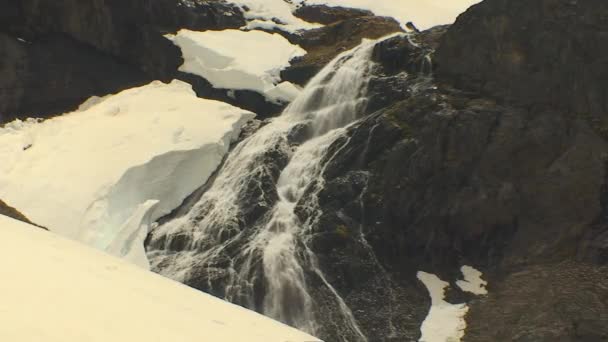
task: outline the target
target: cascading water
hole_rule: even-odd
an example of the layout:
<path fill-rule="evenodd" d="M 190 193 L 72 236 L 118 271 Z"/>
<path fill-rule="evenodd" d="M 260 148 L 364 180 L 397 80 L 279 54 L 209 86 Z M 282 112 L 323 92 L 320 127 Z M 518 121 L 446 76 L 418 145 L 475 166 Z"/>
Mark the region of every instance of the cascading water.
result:
<path fill-rule="evenodd" d="M 314 301 L 308 289 L 307 280 L 312 274 L 329 290 L 341 315 L 341 324 L 350 330 L 348 342 L 366 341 L 347 305 L 327 281 L 319 268 L 314 254 L 308 247 L 309 235 L 320 214 L 316 197 L 322 186 L 324 168 L 345 135 L 346 127 L 358 119 L 365 109 L 367 86 L 374 64 L 370 59 L 375 42 L 365 41 L 362 45 L 337 57 L 316 76 L 280 117 L 274 119 L 236 146 L 208 189 L 186 215 L 165 223 L 153 231 L 148 246 L 148 254 L 153 270 L 173 279 L 198 287 L 313 334 L 317 331 L 320 318 L 315 316 Z"/>

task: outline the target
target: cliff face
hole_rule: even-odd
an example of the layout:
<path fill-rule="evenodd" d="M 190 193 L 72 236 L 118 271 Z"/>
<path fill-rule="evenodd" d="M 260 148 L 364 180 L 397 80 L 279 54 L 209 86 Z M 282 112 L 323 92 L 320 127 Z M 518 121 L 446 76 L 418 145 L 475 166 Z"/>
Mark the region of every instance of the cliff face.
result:
<path fill-rule="evenodd" d="M 460 17 L 444 37 L 436 54 L 439 78 L 465 88 L 521 105 L 536 108 L 557 108 L 577 114 L 593 120 L 605 134 L 606 114 L 608 110 L 608 93 L 605 85 L 608 74 L 608 8 L 602 0 L 569 1 L 557 0 L 529 1 L 489 0 L 474 6 Z"/>
<path fill-rule="evenodd" d="M 608 51 L 604 48 L 608 30 L 607 7 L 600 1 L 565 1 L 549 0 L 519 1 L 487 0 L 464 13 L 440 40 L 434 58 L 434 78 L 415 87 L 402 88 L 407 97 L 378 112 L 352 130 L 349 146 L 341 151 L 326 172 L 327 185 L 321 196 L 326 213 L 318 238 L 319 253 L 326 255 L 323 265 L 342 282 L 338 287 L 350 293 L 353 307 L 360 305 L 355 298 L 369 298 L 374 290 L 360 285 L 371 273 L 359 268 L 365 258 L 353 251 L 366 249 L 357 236 L 363 233 L 381 264 L 398 284 L 393 288 L 402 290 L 419 269 L 435 271 L 446 279 L 453 279 L 460 264 L 471 264 L 483 270 L 490 281 L 489 296 L 471 300 L 466 341 L 602 341 L 608 339 L 608 294 L 606 202 L 606 155 L 608 148 L 603 124 L 608 112 L 606 105 Z M 413 38 L 424 44 L 431 31 Z M 348 227 L 349 234 L 336 234 L 336 227 Z"/>
<path fill-rule="evenodd" d="M 109 0 L 77 1 L 2 0 L 0 4 L 0 72 L 3 76 L 0 81 L 0 122 L 5 122 L 17 117 L 53 115 L 74 109 L 87 98 L 93 95 L 104 95 L 159 79 L 166 82 L 176 77 L 177 68 L 182 64 L 181 51 L 162 35 L 180 28 L 187 28 L 200 30 L 213 29 L 238 28 L 244 24 L 242 13 L 237 8 L 218 1 L 196 1 L 189 4 L 171 0 L 155 1 L 140 0 L 134 1 L 113 1 Z"/>

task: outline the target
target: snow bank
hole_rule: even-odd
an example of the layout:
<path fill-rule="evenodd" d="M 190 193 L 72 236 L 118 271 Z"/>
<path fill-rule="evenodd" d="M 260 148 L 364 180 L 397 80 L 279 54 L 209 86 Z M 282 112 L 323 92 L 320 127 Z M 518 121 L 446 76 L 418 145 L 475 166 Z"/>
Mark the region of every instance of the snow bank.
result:
<path fill-rule="evenodd" d="M 0 285 L 0 340 L 26 342 L 96 342 L 171 341 L 290 342 L 313 342 L 318 340 L 304 333 L 243 308 L 223 301 L 150 272 L 144 271 L 123 261 L 26 224 L 0 215 L 0 240 L 4 242 L 0 252 L 3 276 Z"/>
<path fill-rule="evenodd" d="M 294 16 L 293 13 L 300 1 L 272 0 L 229 0 L 227 1 L 238 6 L 243 10 L 245 17 L 249 22 L 246 27 L 250 29 L 260 28 L 269 30 L 278 29 L 287 32 L 293 33 L 299 30 L 316 28 L 322 25 L 310 23 Z"/>
<path fill-rule="evenodd" d="M 464 280 L 459 280 L 455 283 L 462 291 L 469 292 L 478 295 L 486 295 L 487 293 L 486 286 L 487 282 L 481 279 L 482 274 L 483 273 L 470 266 L 461 266 L 461 271 L 464 277 Z"/>
<path fill-rule="evenodd" d="M 0 196 L 34 222 L 62 235 L 79 240 L 117 255 L 127 257 L 145 268 L 147 263 L 142 244 L 150 223 L 175 208 L 207 179 L 218 166 L 242 127 L 254 114 L 221 102 L 197 98 L 190 85 L 174 80 L 170 85 L 157 82 L 100 99 L 89 100 L 76 112 L 44 121 L 13 121 L 0 130 Z"/>
<path fill-rule="evenodd" d="M 453 23 L 458 15 L 463 12 L 472 5 L 481 1 L 479 0 L 375 0 L 306 0 L 302 2 L 310 5 L 319 4 L 367 9 L 380 16 L 388 16 L 393 17 L 399 21 L 404 25 L 411 20 L 420 29 L 426 29 L 436 25 Z"/>
<path fill-rule="evenodd" d="M 337 6 L 365 9 L 372 11 L 375 15 L 393 17 L 404 25 L 411 20 L 420 29 L 425 29 L 438 25 L 453 23 L 459 14 L 463 12 L 472 5 L 480 2 L 480 0 L 294 0 L 290 1 L 282 0 L 229 0 L 230 3 L 240 6 L 249 22 L 246 28 L 253 29 L 257 28 L 270 30 L 277 29 L 293 33 L 299 30 L 316 28 L 322 25 L 309 23 L 294 16 L 293 13 L 301 4 Z"/>
<path fill-rule="evenodd" d="M 272 101 L 278 101 L 289 102 L 295 98 L 299 92 L 299 88 L 288 82 L 281 83 L 280 72 L 290 65 L 290 60 L 296 57 L 305 55 L 306 51 L 290 42 L 279 34 L 272 34 L 261 31 L 247 31 L 233 30 L 197 32 L 183 29 L 176 34 L 166 36 L 181 48 L 185 63 L 178 70 L 201 76 L 206 79 L 216 88 L 246 90 L 251 90 L 264 94 Z"/>
<path fill-rule="evenodd" d="M 449 283 L 443 281 L 435 275 L 420 271 L 417 275 L 418 279 L 425 285 L 430 295 L 432 304 L 429 312 L 420 329 L 422 335 L 419 342 L 459 342 L 464 335 L 466 326 L 465 316 L 468 311 L 468 306 L 465 304 L 451 304 L 445 301 L 445 289 L 449 287 Z"/>

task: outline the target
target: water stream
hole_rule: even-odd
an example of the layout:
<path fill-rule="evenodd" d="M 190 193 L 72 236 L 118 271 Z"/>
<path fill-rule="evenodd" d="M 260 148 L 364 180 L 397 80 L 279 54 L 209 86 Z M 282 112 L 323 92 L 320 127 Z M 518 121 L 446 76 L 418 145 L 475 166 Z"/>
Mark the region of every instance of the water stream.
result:
<path fill-rule="evenodd" d="M 350 337 L 342 337 L 346 342 L 367 341 L 350 310 L 338 293 L 329 283 L 317 265 L 316 257 L 307 245 L 311 230 L 321 213 L 316 197 L 323 186 L 323 172 L 328 162 L 346 142 L 346 128 L 361 117 L 365 109 L 367 85 L 374 65 L 370 58 L 376 41 L 365 41 L 359 47 L 341 54 L 312 79 L 300 95 L 283 113 L 236 146 L 208 189 L 186 215 L 167 222 L 154 230 L 148 245 L 148 254 L 153 270 L 173 279 L 196 286 L 228 300 L 253 309 L 315 335 L 324 317 L 316 317 L 314 300 L 309 291 L 308 277 L 313 274 L 333 296 L 344 326 L 349 330 Z"/>

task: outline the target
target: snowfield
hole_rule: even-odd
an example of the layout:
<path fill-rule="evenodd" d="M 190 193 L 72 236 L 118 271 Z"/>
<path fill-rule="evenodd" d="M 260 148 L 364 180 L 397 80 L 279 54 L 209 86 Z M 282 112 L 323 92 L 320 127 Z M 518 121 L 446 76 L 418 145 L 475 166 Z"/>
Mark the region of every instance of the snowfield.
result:
<path fill-rule="evenodd" d="M 206 79 L 216 88 L 238 90 L 252 90 L 265 95 L 272 102 L 290 102 L 298 95 L 300 88 L 288 82 L 281 82 L 280 71 L 289 66 L 292 59 L 306 54 L 305 50 L 291 43 L 279 34 L 272 34 L 261 31 L 242 31 L 238 30 L 206 31 L 201 32 L 182 29 L 174 35 L 166 35 L 171 41 L 181 49 L 184 59 L 184 63 L 178 70 L 200 76 Z"/>
<path fill-rule="evenodd" d="M 461 271 L 465 280 L 458 280 L 456 283 L 459 288 L 463 291 L 472 293 L 478 295 L 485 295 L 488 293 L 486 288 L 487 282 L 481 278 L 482 274 L 483 273 L 470 266 L 461 266 Z"/>
<path fill-rule="evenodd" d="M 175 209 L 190 194 L 204 183 L 220 164 L 230 145 L 238 136 L 243 125 L 254 117 L 253 113 L 220 102 L 197 98 L 190 85 L 178 80 L 168 84 L 157 82 L 102 98 L 88 100 L 78 111 L 44 121 L 31 120 L 11 122 L 0 129 L 0 198 L 20 211 L 33 222 L 61 235 L 81 241 L 129 260 L 143 267 L 149 267 L 143 245 L 150 223 Z"/>
<path fill-rule="evenodd" d="M 468 311 L 468 306 L 465 304 L 451 304 L 445 301 L 445 289 L 449 287 L 449 283 L 441 280 L 436 275 L 420 271 L 417 276 L 420 281 L 426 286 L 431 298 L 431 308 L 420 329 L 422 335 L 418 342 L 456 342 L 461 340 L 465 333 L 466 325 L 465 316 Z"/>
<path fill-rule="evenodd" d="M 130 342 L 138 341 L 155 342 L 191 342 L 198 341 L 221 342 L 314 342 L 319 340 L 304 333 L 241 307 L 226 302 L 150 272 L 145 271 L 114 257 L 16 220 L 0 215 L 0 240 L 4 242 L 0 252 L 0 258 L 3 262 L 0 286 L 0 341 L 25 342 Z"/>
<path fill-rule="evenodd" d="M 436 275 L 420 271 L 416 276 L 426 287 L 431 298 L 431 308 L 420 329 L 422 335 L 418 342 L 459 342 L 465 334 L 466 323 L 465 317 L 469 309 L 466 304 L 451 304 L 445 301 L 445 291 L 451 284 L 442 280 Z M 483 273 L 470 266 L 465 265 L 460 268 L 464 278 L 465 279 L 456 281 L 456 285 L 463 291 L 472 293 L 478 295 L 483 295 L 487 294 L 486 286 L 487 282 L 481 279 Z"/>

